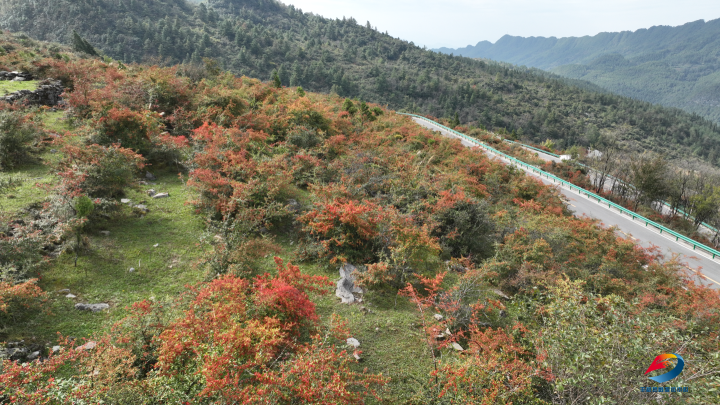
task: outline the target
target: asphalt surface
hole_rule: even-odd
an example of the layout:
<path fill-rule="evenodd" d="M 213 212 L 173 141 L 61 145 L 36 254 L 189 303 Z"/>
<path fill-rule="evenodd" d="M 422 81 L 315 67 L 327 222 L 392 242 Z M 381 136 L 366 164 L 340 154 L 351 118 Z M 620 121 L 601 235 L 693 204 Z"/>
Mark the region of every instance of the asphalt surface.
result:
<path fill-rule="evenodd" d="M 556 186 L 567 199 L 568 208 L 578 217 L 585 216 L 599 220 L 603 226 L 612 227 L 617 227 L 617 231 L 621 236 L 631 238 L 638 244 L 645 247 L 657 246 L 667 257 L 672 257 L 677 254 L 681 260 L 695 276 L 697 282 L 716 288 L 720 288 L 720 256 L 713 260 L 706 252 L 696 251 L 690 246 L 682 242 L 676 242 L 674 237 L 667 237 L 655 228 L 621 213 L 615 209 L 606 207 L 598 202 L 565 187 L 560 186 L 547 179 L 527 170 L 523 169 L 527 174 L 540 179 L 543 183 Z M 444 136 L 459 139 L 464 146 L 479 148 L 477 145 L 464 139 L 429 122 L 415 118 L 412 119 L 421 126 L 440 132 Z M 513 163 L 484 149 L 480 148 L 490 156 L 507 164 Z"/>

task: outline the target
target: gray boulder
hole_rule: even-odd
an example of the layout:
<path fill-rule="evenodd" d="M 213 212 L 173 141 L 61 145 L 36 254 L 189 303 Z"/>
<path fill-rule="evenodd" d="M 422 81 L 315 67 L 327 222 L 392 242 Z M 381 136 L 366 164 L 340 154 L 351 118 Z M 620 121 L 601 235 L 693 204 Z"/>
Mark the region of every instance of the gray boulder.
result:
<path fill-rule="evenodd" d="M 109 304 L 104 303 L 90 304 L 83 303 L 79 303 L 75 305 L 75 309 L 86 311 L 99 312 L 110 308 Z"/>
<path fill-rule="evenodd" d="M 145 177 L 146 179 L 150 181 L 154 181 L 158 179 L 153 175 L 153 174 L 148 171 L 147 170 Z"/>
<path fill-rule="evenodd" d="M 343 303 L 351 304 L 357 301 L 361 301 L 353 294 L 362 294 L 363 290 L 359 287 L 355 285 L 355 276 L 353 273 L 357 271 L 357 268 L 351 264 L 345 264 L 339 269 L 341 279 L 338 280 L 336 288 L 336 296 L 341 299 L 342 304 Z"/>
<path fill-rule="evenodd" d="M 152 196 L 153 199 L 167 198 L 169 197 L 169 193 L 159 193 Z"/>

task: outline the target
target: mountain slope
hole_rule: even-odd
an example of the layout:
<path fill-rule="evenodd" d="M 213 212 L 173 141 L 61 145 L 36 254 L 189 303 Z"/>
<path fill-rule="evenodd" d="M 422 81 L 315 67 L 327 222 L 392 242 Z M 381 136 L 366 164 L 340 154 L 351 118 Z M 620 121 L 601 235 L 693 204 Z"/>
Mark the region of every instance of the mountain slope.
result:
<path fill-rule="evenodd" d="M 547 73 L 435 53 L 359 24 L 353 19 L 326 19 L 271 0 L 211 0 L 196 6 L 181 0 L 113 0 L 76 2 L 68 0 L 0 0 L 0 27 L 42 39 L 69 43 L 74 29 L 97 49 L 114 58 L 129 62 L 147 61 L 165 65 L 182 63 L 202 65 L 204 57 L 215 59 L 226 69 L 235 73 L 268 80 L 276 70 L 283 84 L 385 104 L 393 108 L 443 117 L 458 117 L 459 122 L 513 134 L 520 138 L 535 142 L 553 139 L 559 147 L 578 145 L 586 146 L 602 142 L 603 136 L 615 136 L 629 148 L 640 150 L 652 149 L 675 158 L 694 157 L 716 164 L 720 155 L 720 132 L 715 124 L 686 113 L 595 91 L 585 82 L 572 82 Z"/>
<path fill-rule="evenodd" d="M 677 27 L 658 26 L 633 32 L 603 33 L 594 36 L 558 38 L 504 36 L 494 44 L 484 40 L 473 46 L 457 49 L 442 48 L 437 51 L 477 58 L 485 58 L 544 69 L 574 79 L 587 80 L 615 93 L 663 105 L 681 108 L 720 122 L 720 28 L 720 18 L 707 22 L 700 20 Z"/>

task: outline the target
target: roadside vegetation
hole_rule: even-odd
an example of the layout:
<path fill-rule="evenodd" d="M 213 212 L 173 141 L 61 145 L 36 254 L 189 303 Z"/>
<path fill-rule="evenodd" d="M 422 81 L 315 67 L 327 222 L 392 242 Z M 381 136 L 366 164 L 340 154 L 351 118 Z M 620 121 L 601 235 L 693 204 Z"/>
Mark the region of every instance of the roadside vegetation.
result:
<path fill-rule="evenodd" d="M 0 340 L 36 345 L 38 357 L 0 360 L 0 401 L 11 403 L 201 403 L 422 404 L 481 403 L 492 404 L 647 403 L 649 397 L 638 389 L 649 384 L 641 372 L 657 353 L 682 353 L 686 370 L 673 384 L 690 387 L 691 393 L 671 396 L 665 403 L 718 402 L 720 294 L 695 283 L 679 264 L 591 222 L 571 216 L 555 190 L 456 141 L 441 137 L 382 106 L 225 73 L 208 59 L 190 79 L 180 67 L 161 67 L 87 58 L 65 51 L 58 57 L 33 57 L 34 70 L 64 82 L 66 107 L 60 116 L 15 105 L 0 105 L 12 126 L 4 178 L 38 177 L 35 194 L 9 189 L 25 202 L 0 212 Z M 353 276 L 361 290 L 353 304 L 343 304 L 332 294 L 341 265 L 355 265 Z M 0 57 L 0 68 L 17 68 L 23 59 L 13 52 Z M 79 311 L 77 304 L 103 305 L 96 311 Z"/>

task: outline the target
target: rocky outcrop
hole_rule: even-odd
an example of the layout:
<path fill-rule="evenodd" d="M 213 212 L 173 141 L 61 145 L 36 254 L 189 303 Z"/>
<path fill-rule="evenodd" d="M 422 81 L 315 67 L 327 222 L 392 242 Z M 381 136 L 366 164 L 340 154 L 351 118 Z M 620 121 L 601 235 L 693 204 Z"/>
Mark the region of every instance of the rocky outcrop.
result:
<path fill-rule="evenodd" d="M 0 101 L 5 101 L 11 103 L 21 102 L 31 105 L 57 106 L 62 101 L 61 94 L 65 91 L 60 81 L 53 81 L 51 78 L 42 82 L 35 91 L 27 90 L 21 90 L 0 98 Z"/>
<path fill-rule="evenodd" d="M 0 80 L 9 81 L 29 81 L 34 79 L 30 73 L 26 73 L 14 71 L 12 72 L 4 71 L 0 71 Z"/>
<path fill-rule="evenodd" d="M 355 302 L 360 302 L 363 300 L 355 296 L 355 294 L 362 294 L 363 290 L 359 287 L 355 285 L 355 273 L 358 269 L 356 267 L 350 264 L 345 264 L 339 269 L 341 279 L 337 281 L 336 296 L 341 299 L 342 304 L 343 303 L 351 304 Z"/>

